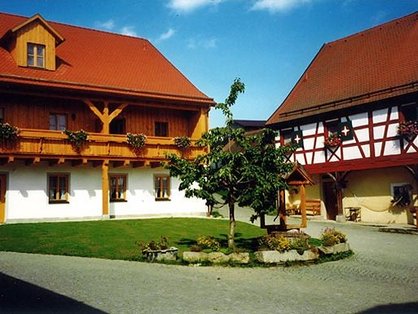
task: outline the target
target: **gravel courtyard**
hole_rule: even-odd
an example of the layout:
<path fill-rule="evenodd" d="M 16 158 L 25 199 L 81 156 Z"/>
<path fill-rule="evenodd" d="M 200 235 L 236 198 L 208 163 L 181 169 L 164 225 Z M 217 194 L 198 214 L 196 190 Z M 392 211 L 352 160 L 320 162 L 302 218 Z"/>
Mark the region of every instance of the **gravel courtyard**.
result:
<path fill-rule="evenodd" d="M 346 233 L 355 255 L 344 260 L 316 265 L 291 267 L 241 268 L 176 266 L 72 257 L 38 255 L 0 252 L 0 313 L 33 312 L 179 313 L 396 313 L 418 313 L 418 235 L 379 232 L 377 227 L 355 224 L 312 221 L 305 232 L 317 237 L 324 226 L 333 226 Z"/>

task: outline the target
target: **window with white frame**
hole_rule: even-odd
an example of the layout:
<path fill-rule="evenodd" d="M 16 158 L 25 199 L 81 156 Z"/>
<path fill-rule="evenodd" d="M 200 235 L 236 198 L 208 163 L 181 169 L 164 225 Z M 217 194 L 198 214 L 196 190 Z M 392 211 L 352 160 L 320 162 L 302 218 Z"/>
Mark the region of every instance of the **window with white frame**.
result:
<path fill-rule="evenodd" d="M 27 66 L 32 67 L 46 68 L 45 67 L 45 45 L 31 43 L 27 43 Z"/>
<path fill-rule="evenodd" d="M 161 174 L 155 174 L 154 177 L 154 183 L 155 199 L 158 200 L 169 200 L 170 198 L 170 177 L 169 175 Z"/>
<path fill-rule="evenodd" d="M 66 129 L 67 129 L 67 116 L 66 114 L 50 113 L 49 118 L 49 130 L 57 130 L 62 131 Z"/>
<path fill-rule="evenodd" d="M 111 202 L 126 201 L 127 176 L 126 174 L 111 174 L 109 175 L 110 183 L 110 200 Z"/>
<path fill-rule="evenodd" d="M 48 175 L 48 193 L 49 203 L 68 203 L 69 199 L 69 174 L 61 173 L 52 173 Z"/>

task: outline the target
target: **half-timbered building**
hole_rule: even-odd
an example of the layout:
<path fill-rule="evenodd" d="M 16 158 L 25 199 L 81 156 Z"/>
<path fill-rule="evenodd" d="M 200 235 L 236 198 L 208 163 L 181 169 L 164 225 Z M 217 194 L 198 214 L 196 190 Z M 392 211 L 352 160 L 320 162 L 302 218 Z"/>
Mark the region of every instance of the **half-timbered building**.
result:
<path fill-rule="evenodd" d="M 148 40 L 47 21 L 38 14 L 30 18 L 0 13 L 0 223 L 7 222 L 154 215 L 203 215 L 207 212 L 204 202 L 196 199 L 187 199 L 178 189 L 179 184 L 161 165 L 168 153 L 180 154 L 192 158 L 206 149 L 195 145 L 195 141 L 208 129 L 208 112 L 214 101 L 200 91 L 161 54 Z M 189 147 L 186 139 L 176 144 L 175 137 L 187 137 L 192 141 Z M 130 132 L 131 140 L 126 137 Z"/>
<path fill-rule="evenodd" d="M 407 16 L 323 45 L 285 100 L 267 121 L 267 125 L 280 131 L 277 145 L 285 145 L 291 142 L 298 147 L 288 160 L 300 162 L 318 184 L 307 188 L 308 198 L 322 199 L 321 214 L 329 219 L 346 219 L 385 223 L 413 223 L 412 211 L 416 210 L 418 187 L 418 11 Z M 287 202 L 297 201 L 297 196 L 291 195 Z"/>

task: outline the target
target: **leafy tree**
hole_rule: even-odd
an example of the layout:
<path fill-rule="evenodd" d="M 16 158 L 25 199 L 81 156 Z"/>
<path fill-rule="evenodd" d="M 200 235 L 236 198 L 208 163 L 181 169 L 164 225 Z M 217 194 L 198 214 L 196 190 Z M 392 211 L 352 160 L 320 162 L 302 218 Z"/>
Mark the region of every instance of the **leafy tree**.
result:
<path fill-rule="evenodd" d="M 235 222 L 235 205 L 248 206 L 254 209 L 255 213 L 252 219 L 276 207 L 276 198 L 278 189 L 286 186 L 282 176 L 291 169 L 291 165 L 285 163 L 284 154 L 288 148 L 275 148 L 274 141 L 276 134 L 272 129 L 264 129 L 254 134 L 246 134 L 242 128 L 232 128 L 233 117 L 231 108 L 235 103 L 239 94 L 244 92 L 246 86 L 237 78 L 231 86 L 230 93 L 224 103 L 219 103 L 214 107 L 221 110 L 226 118 L 225 126 L 212 129 L 205 133 L 199 141 L 197 145 L 206 146 L 210 148 L 206 154 L 198 156 L 194 161 L 189 161 L 173 154 L 168 156 L 169 160 L 167 167 L 170 171 L 171 176 L 179 177 L 181 181 L 179 189 L 184 190 L 186 197 L 196 197 L 204 199 L 211 204 L 226 204 L 229 208 L 229 220 L 228 247 L 234 248 Z"/>

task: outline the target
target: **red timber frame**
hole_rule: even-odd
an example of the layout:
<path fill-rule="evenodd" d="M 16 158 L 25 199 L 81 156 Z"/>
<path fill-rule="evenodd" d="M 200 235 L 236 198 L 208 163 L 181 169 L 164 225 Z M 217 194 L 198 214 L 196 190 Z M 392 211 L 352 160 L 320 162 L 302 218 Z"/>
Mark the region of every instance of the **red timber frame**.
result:
<path fill-rule="evenodd" d="M 306 143 L 303 148 L 297 149 L 295 153 L 288 158 L 289 161 L 294 162 L 298 160 L 303 161 L 305 169 L 311 174 L 315 174 L 333 172 L 343 172 L 347 171 L 408 165 L 409 164 L 416 164 L 418 160 L 418 146 L 414 142 L 416 136 L 411 139 L 404 139 L 397 135 L 388 136 L 390 127 L 405 120 L 400 110 L 401 106 L 393 104 L 389 106 L 378 108 L 372 110 L 354 113 L 351 115 L 362 114 L 367 114 L 367 124 L 357 126 L 353 126 L 353 140 L 347 141 L 343 141 L 339 147 L 335 148 L 322 147 L 320 143 L 328 135 L 328 131 L 325 120 L 323 117 L 313 123 L 308 121 L 301 125 L 315 124 L 315 133 L 308 135 L 303 134 L 304 144 L 308 140 L 313 139 L 313 147 L 306 148 Z M 400 154 L 389 155 L 385 156 L 385 148 L 393 141 L 400 143 Z M 359 154 L 359 158 L 349 160 L 345 160 L 344 148 L 357 147 Z M 385 119 L 380 119 L 380 122 L 373 121 L 373 112 L 379 110 L 387 110 Z M 368 139 L 359 140 L 358 131 L 367 130 L 369 135 Z M 323 163 L 314 163 L 316 154 L 325 154 Z M 376 139 L 375 128 L 382 128 L 383 136 Z M 351 114 L 345 114 L 338 117 L 339 119 L 344 118 L 349 122 Z M 284 143 L 284 139 L 282 135 L 278 141 L 282 146 Z M 398 107 L 398 117 L 391 115 Z M 293 130 L 302 130 L 301 126 L 299 125 Z M 319 129 L 322 123 L 323 131 Z"/>

